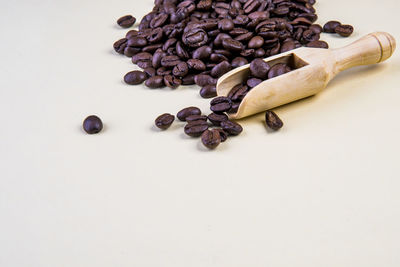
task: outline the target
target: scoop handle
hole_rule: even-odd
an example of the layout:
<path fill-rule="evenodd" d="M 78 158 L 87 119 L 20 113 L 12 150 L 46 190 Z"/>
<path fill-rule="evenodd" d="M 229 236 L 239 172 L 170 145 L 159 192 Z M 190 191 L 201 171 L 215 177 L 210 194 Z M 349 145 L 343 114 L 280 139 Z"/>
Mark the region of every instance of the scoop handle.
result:
<path fill-rule="evenodd" d="M 396 42 L 393 36 L 388 33 L 384 32 L 375 32 L 365 36 L 358 40 L 342 48 L 336 49 L 333 50 L 336 60 L 336 68 L 337 72 L 339 72 L 356 66 L 373 64 L 382 62 L 389 58 L 394 52 L 396 47 Z"/>

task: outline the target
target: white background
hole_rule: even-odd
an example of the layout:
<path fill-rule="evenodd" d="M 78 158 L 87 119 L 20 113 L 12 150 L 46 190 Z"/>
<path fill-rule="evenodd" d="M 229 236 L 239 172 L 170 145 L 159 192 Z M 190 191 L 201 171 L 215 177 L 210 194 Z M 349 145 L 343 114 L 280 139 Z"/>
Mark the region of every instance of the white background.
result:
<path fill-rule="evenodd" d="M 245 131 L 241 136 L 230 139 L 215 151 L 205 151 L 197 139 L 185 138 L 181 123 L 176 123 L 169 131 L 161 132 L 154 129 L 153 121 L 161 112 L 175 113 L 185 106 L 196 105 L 207 111 L 209 101 L 199 98 L 197 87 L 151 90 L 141 86 L 127 86 L 122 81 L 123 74 L 135 68 L 127 58 L 116 55 L 111 45 L 127 31 L 117 27 L 114 21 L 122 15 L 131 14 L 139 18 L 152 9 L 152 0 L 74 0 L 68 1 L 32 0 L 0 1 L 0 267 L 105 266 L 194 267 L 337 266 L 366 267 L 375 266 L 400 267 L 400 168 L 399 164 L 400 134 L 400 52 L 381 65 L 357 68 L 340 75 L 318 96 L 276 109 L 286 125 L 277 133 L 268 132 L 263 124 L 263 114 L 241 121 Z M 334 18 L 355 26 L 355 33 L 349 39 L 323 33 L 322 38 L 333 47 L 343 46 L 370 32 L 378 30 L 387 31 L 400 40 L 399 15 L 400 3 L 396 0 L 319 1 L 316 6 L 320 24 Z M 105 129 L 100 135 L 87 136 L 81 129 L 82 120 L 89 114 L 98 114 L 105 122 Z"/>

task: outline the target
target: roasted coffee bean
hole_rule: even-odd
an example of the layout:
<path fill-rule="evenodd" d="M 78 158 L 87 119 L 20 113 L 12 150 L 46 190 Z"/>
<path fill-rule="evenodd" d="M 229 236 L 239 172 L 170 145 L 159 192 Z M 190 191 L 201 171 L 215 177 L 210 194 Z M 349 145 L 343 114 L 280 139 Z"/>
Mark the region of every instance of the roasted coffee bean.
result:
<path fill-rule="evenodd" d="M 145 85 L 150 88 L 153 89 L 160 88 L 164 86 L 164 80 L 163 76 L 157 76 L 159 75 L 151 77 L 150 78 L 146 80 Z"/>
<path fill-rule="evenodd" d="M 221 33 L 219 34 L 218 34 L 214 40 L 213 44 L 214 44 L 215 47 L 221 47 L 223 44 L 223 40 L 226 39 L 232 39 L 231 36 L 225 33 Z M 210 53 L 211 55 L 211 52 Z"/>
<path fill-rule="evenodd" d="M 190 30 L 182 35 L 182 39 L 185 45 L 194 48 L 200 47 L 204 45 L 208 42 L 208 38 L 207 33 L 203 30 L 199 28 L 197 28 Z"/>
<path fill-rule="evenodd" d="M 180 77 L 185 77 L 189 70 L 188 65 L 186 62 L 180 62 L 173 68 L 172 73 L 175 76 Z"/>
<path fill-rule="evenodd" d="M 120 27 L 127 28 L 131 27 L 136 22 L 136 18 L 134 18 L 134 17 L 130 15 L 127 15 L 122 17 L 117 20 L 117 23 Z"/>
<path fill-rule="evenodd" d="M 161 67 L 156 70 L 156 74 L 160 76 L 164 76 L 172 74 L 172 70 L 170 69 L 168 69 L 164 67 Z"/>
<path fill-rule="evenodd" d="M 148 69 L 144 69 L 144 71 L 147 75 L 148 77 L 152 77 L 156 75 L 156 70 L 153 68 L 146 68 Z"/>
<path fill-rule="evenodd" d="M 230 135 L 239 135 L 243 130 L 242 126 L 235 122 L 228 120 L 221 122 L 221 125 L 222 129 Z"/>
<path fill-rule="evenodd" d="M 337 27 L 341 25 L 341 23 L 337 21 L 330 21 L 326 23 L 323 27 L 323 31 L 326 33 L 335 33 L 336 26 Z"/>
<path fill-rule="evenodd" d="M 221 142 L 221 138 L 220 133 L 218 130 L 214 129 L 210 130 L 207 130 L 202 133 L 201 138 L 203 145 L 209 149 L 215 149 Z"/>
<path fill-rule="evenodd" d="M 339 34 L 340 36 L 344 37 L 348 37 L 352 34 L 354 30 L 353 26 L 349 25 L 340 25 L 336 27 L 335 28 L 335 32 Z"/>
<path fill-rule="evenodd" d="M 156 118 L 155 123 L 156 126 L 161 129 L 164 130 L 168 129 L 171 125 L 175 119 L 175 116 L 168 113 L 165 113 Z"/>
<path fill-rule="evenodd" d="M 229 35 L 232 36 L 237 36 L 248 33 L 249 31 L 247 29 L 241 28 L 233 28 L 230 32 L 229 30 Z"/>
<path fill-rule="evenodd" d="M 198 71 L 202 71 L 206 70 L 206 66 L 203 61 L 202 61 L 198 59 L 189 59 L 187 62 L 187 64 L 189 68 L 190 69 Z"/>
<path fill-rule="evenodd" d="M 127 32 L 126 37 L 128 39 L 129 39 L 138 35 L 138 31 L 136 30 L 131 30 Z"/>
<path fill-rule="evenodd" d="M 186 118 L 186 122 L 191 123 L 189 122 L 200 121 L 198 120 L 204 121 L 206 122 L 207 120 L 207 116 L 203 115 L 191 115 L 187 117 Z"/>
<path fill-rule="evenodd" d="M 200 96 L 203 98 L 212 98 L 217 96 L 216 90 L 216 86 L 211 84 L 203 87 L 202 88 L 200 91 Z"/>
<path fill-rule="evenodd" d="M 146 46 L 148 42 L 147 42 L 146 38 L 135 36 L 137 37 L 133 37 L 129 39 L 128 38 L 127 45 L 127 46 L 132 47 L 142 47 Z"/>
<path fill-rule="evenodd" d="M 266 55 L 266 51 L 262 48 L 257 48 L 259 49 L 256 49 L 254 53 L 254 57 L 259 58 L 264 57 Z"/>
<path fill-rule="evenodd" d="M 227 61 L 223 61 L 215 66 L 211 71 L 211 75 L 214 77 L 218 78 L 220 77 L 231 70 L 232 68 L 231 64 Z"/>
<path fill-rule="evenodd" d="M 91 115 L 86 118 L 83 123 L 83 128 L 86 133 L 91 134 L 96 134 L 100 132 L 103 128 L 103 124 L 101 120 L 98 116 L 94 115 Z"/>
<path fill-rule="evenodd" d="M 228 137 L 228 133 L 224 131 L 224 130 L 220 128 L 215 128 L 217 129 L 213 129 L 219 131 L 220 136 L 221 140 L 221 143 L 226 141 Z"/>
<path fill-rule="evenodd" d="M 161 66 L 169 68 L 169 67 L 173 67 L 177 65 L 181 62 L 180 58 L 177 56 L 171 55 L 173 56 L 166 56 L 161 59 Z"/>
<path fill-rule="evenodd" d="M 126 46 L 128 47 L 125 47 L 123 54 L 128 57 L 131 57 L 141 52 L 143 50 L 140 48 L 132 47 Z"/>
<path fill-rule="evenodd" d="M 320 34 L 323 30 L 323 28 L 318 24 L 314 24 L 312 25 L 308 28 L 318 34 Z"/>
<path fill-rule="evenodd" d="M 201 74 L 194 76 L 194 80 L 197 85 L 201 87 L 203 87 L 212 83 L 209 81 L 213 78 L 209 75 Z"/>
<path fill-rule="evenodd" d="M 255 87 L 263 81 L 263 80 L 256 78 L 251 78 L 247 80 L 247 84 L 250 88 L 254 88 Z"/>
<path fill-rule="evenodd" d="M 189 54 L 183 46 L 181 42 L 179 40 L 176 45 L 176 52 L 179 57 L 184 60 L 188 59 L 189 58 Z"/>
<path fill-rule="evenodd" d="M 329 48 L 328 44 L 324 41 L 318 40 L 319 41 L 314 41 L 309 43 L 306 45 L 307 47 L 320 48 L 325 48 L 325 49 Z"/>
<path fill-rule="evenodd" d="M 303 32 L 303 35 L 301 40 L 305 43 L 311 42 L 319 40 L 320 36 L 319 34 L 311 30 L 307 30 Z"/>
<path fill-rule="evenodd" d="M 145 69 L 153 66 L 152 63 L 152 56 L 150 53 L 144 52 L 142 52 L 137 54 L 132 57 L 132 61 L 133 63 L 138 65 L 140 68 Z"/>
<path fill-rule="evenodd" d="M 218 22 L 218 28 L 222 31 L 228 32 L 232 30 L 234 28 L 234 24 L 232 20 L 230 19 L 223 19 Z"/>
<path fill-rule="evenodd" d="M 129 40 L 126 38 L 122 38 L 124 39 L 121 39 L 115 42 L 113 45 L 115 51 L 120 54 L 124 54 L 124 51 L 127 46 L 127 41 Z"/>
<path fill-rule="evenodd" d="M 296 45 L 294 41 L 290 40 L 289 41 L 285 41 L 282 45 L 280 49 L 281 54 L 282 53 L 292 50 L 296 48 Z"/>
<path fill-rule="evenodd" d="M 177 39 L 173 38 L 171 38 L 166 41 L 165 42 L 162 47 L 162 50 L 165 51 L 166 51 L 171 47 L 175 46 L 176 42 L 177 44 Z"/>
<path fill-rule="evenodd" d="M 194 79 L 195 75 L 193 74 L 190 74 L 186 75 L 186 76 L 182 78 L 182 85 L 194 85 L 195 83 Z"/>
<path fill-rule="evenodd" d="M 197 9 L 203 11 L 207 11 L 211 9 L 212 5 L 212 0 L 200 0 L 197 4 Z"/>
<path fill-rule="evenodd" d="M 230 98 L 221 96 L 222 97 L 217 97 L 213 99 L 210 103 L 210 109 L 215 113 L 222 113 L 227 111 L 231 109 L 232 105 L 232 102 Z"/>
<path fill-rule="evenodd" d="M 193 59 L 208 59 L 210 56 L 212 52 L 212 48 L 209 46 L 203 46 L 201 47 L 196 49 L 193 53 Z"/>
<path fill-rule="evenodd" d="M 233 101 L 240 101 L 244 98 L 248 91 L 248 87 L 247 85 L 239 84 L 235 86 L 234 86 L 232 90 L 228 93 L 227 97 Z"/>
<path fill-rule="evenodd" d="M 268 73 L 268 79 L 272 79 L 273 78 L 284 74 L 291 71 L 290 67 L 288 65 L 281 63 L 280 63 L 273 66 Z"/>
<path fill-rule="evenodd" d="M 232 102 L 232 106 L 231 109 L 226 113 L 233 114 L 237 113 L 238 110 L 240 106 L 241 102 Z"/>
<path fill-rule="evenodd" d="M 124 76 L 124 82 L 130 85 L 137 85 L 143 83 L 147 78 L 147 76 L 145 72 L 141 71 L 132 71 L 128 73 Z"/>
<path fill-rule="evenodd" d="M 212 113 L 208 115 L 208 119 L 212 124 L 216 126 L 220 126 L 221 124 L 221 122 L 228 120 L 228 115 L 221 113 L 222 114 Z"/>
<path fill-rule="evenodd" d="M 248 44 L 248 48 L 252 49 L 256 49 L 262 47 L 264 43 L 264 39 L 260 36 L 256 36 L 254 37 L 250 40 Z"/>
<path fill-rule="evenodd" d="M 208 130 L 209 126 L 207 122 L 200 120 L 196 121 L 194 121 L 189 123 L 185 125 L 184 130 L 184 132 L 188 135 L 192 137 L 197 137 L 201 136 L 204 131 Z"/>
<path fill-rule="evenodd" d="M 242 57 L 237 57 L 233 59 L 231 64 L 232 68 L 235 68 L 248 64 L 248 62 L 246 58 Z"/>
<path fill-rule="evenodd" d="M 164 83 L 166 86 L 171 88 L 174 89 L 178 88 L 182 83 L 182 81 L 176 77 L 171 75 L 167 75 L 165 76 L 164 77 Z"/>
<path fill-rule="evenodd" d="M 186 119 L 188 116 L 195 115 L 201 115 L 201 110 L 199 108 L 195 107 L 188 107 L 183 109 L 177 113 L 177 118 L 181 121 L 186 121 Z"/>
<path fill-rule="evenodd" d="M 268 71 L 270 70 L 270 68 L 269 64 L 262 59 L 255 59 L 251 62 L 250 67 L 250 74 L 255 77 L 258 78 L 262 79 L 266 79 Z"/>
<path fill-rule="evenodd" d="M 223 39 L 222 44 L 224 48 L 230 51 L 235 52 L 241 52 L 244 48 L 243 44 L 241 42 L 234 40 L 230 38 L 225 38 L 227 39 Z"/>
<path fill-rule="evenodd" d="M 164 13 L 161 13 L 153 18 L 150 22 L 149 26 L 152 28 L 157 28 L 164 25 L 168 19 L 169 17 L 169 15 Z"/>
<path fill-rule="evenodd" d="M 282 129 L 283 123 L 282 121 L 273 111 L 269 110 L 268 112 L 267 110 L 265 117 L 265 121 L 268 127 L 275 131 L 279 130 L 281 127 Z"/>
<path fill-rule="evenodd" d="M 163 59 L 166 55 L 166 53 L 161 50 L 163 49 L 157 49 L 153 55 L 152 60 L 152 66 L 157 69 L 157 68 L 161 67 L 161 63 L 162 57 Z"/>

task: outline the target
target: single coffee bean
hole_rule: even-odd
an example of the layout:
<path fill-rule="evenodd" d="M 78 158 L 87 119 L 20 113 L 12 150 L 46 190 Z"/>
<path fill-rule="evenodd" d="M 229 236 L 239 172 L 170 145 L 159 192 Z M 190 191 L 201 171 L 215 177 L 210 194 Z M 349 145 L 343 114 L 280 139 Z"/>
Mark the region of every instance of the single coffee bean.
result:
<path fill-rule="evenodd" d="M 234 86 L 232 90 L 231 90 L 227 96 L 227 97 L 233 101 L 240 101 L 244 98 L 248 91 L 248 87 L 247 85 L 239 84 L 235 86 Z"/>
<path fill-rule="evenodd" d="M 281 48 L 280 52 L 282 53 L 292 50 L 296 48 L 295 42 L 291 40 L 287 41 L 285 41 L 281 47 Z"/>
<path fill-rule="evenodd" d="M 330 21 L 326 23 L 323 27 L 323 31 L 326 33 L 335 33 L 336 26 L 337 27 L 341 25 L 341 23 L 337 21 Z"/>
<path fill-rule="evenodd" d="M 234 24 L 232 20 L 230 19 L 223 19 L 218 22 L 218 27 L 221 31 L 225 31 L 226 32 L 230 31 L 234 28 Z"/>
<path fill-rule="evenodd" d="M 152 63 L 152 56 L 150 53 L 146 52 L 142 52 L 137 54 L 132 57 L 132 61 L 133 63 L 138 65 L 140 68 L 145 69 L 153 66 Z"/>
<path fill-rule="evenodd" d="M 231 109 L 232 105 L 232 102 L 230 98 L 221 96 L 222 97 L 217 97 L 213 99 L 210 103 L 210 109 L 215 113 L 222 113 L 227 111 Z"/>
<path fill-rule="evenodd" d="M 186 75 L 186 76 L 182 78 L 182 85 L 194 85 L 195 83 L 194 79 L 195 75 L 193 74 L 190 74 Z"/>
<path fill-rule="evenodd" d="M 163 76 L 157 76 L 159 75 L 151 77 L 150 78 L 146 80 L 145 85 L 150 88 L 153 89 L 160 88 L 164 86 L 164 80 Z"/>
<path fill-rule="evenodd" d="M 194 80 L 197 85 L 201 87 L 203 87 L 207 85 L 211 84 L 211 79 L 213 78 L 209 75 L 201 74 L 194 76 Z"/>
<path fill-rule="evenodd" d="M 153 68 L 146 68 L 148 69 L 144 69 L 144 71 L 147 75 L 148 77 L 152 77 L 156 75 L 156 70 Z"/>
<path fill-rule="evenodd" d="M 212 48 L 209 46 L 204 46 L 197 48 L 193 53 L 193 59 L 205 59 L 209 58 L 212 52 Z"/>
<path fill-rule="evenodd" d="M 226 38 L 228 39 L 223 39 L 222 44 L 224 48 L 230 51 L 235 52 L 239 52 L 243 50 L 244 48 L 243 44 L 241 42 L 234 40 L 230 38 Z"/>
<path fill-rule="evenodd" d="M 136 30 L 131 30 L 126 33 L 126 38 L 129 39 L 138 35 L 138 31 Z"/>
<path fill-rule="evenodd" d="M 187 117 L 186 118 L 186 122 L 188 122 L 188 123 L 200 120 L 203 121 L 207 121 L 207 116 L 203 115 L 191 115 Z"/>
<path fill-rule="evenodd" d="M 250 67 L 250 74 L 255 77 L 258 78 L 262 79 L 266 79 L 268 71 L 270 70 L 270 68 L 269 64 L 262 59 L 255 59 L 251 62 Z"/>
<path fill-rule="evenodd" d="M 188 116 L 195 115 L 201 115 L 201 110 L 199 108 L 195 107 L 188 107 L 183 109 L 177 113 L 177 118 L 181 121 L 186 121 L 186 119 Z"/>
<path fill-rule="evenodd" d="M 127 45 L 127 46 L 132 47 L 143 47 L 147 45 L 148 43 L 146 38 L 135 36 L 137 37 L 133 37 L 129 39 L 128 38 Z"/>
<path fill-rule="evenodd" d="M 220 77 L 231 70 L 232 69 L 231 64 L 227 61 L 223 61 L 215 66 L 211 71 L 211 76 L 218 78 Z"/>
<path fill-rule="evenodd" d="M 273 78 L 284 74 L 291 71 L 289 67 L 286 64 L 280 63 L 273 66 L 268 73 L 268 79 L 272 79 Z"/>
<path fill-rule="evenodd" d="M 319 41 L 314 41 L 307 44 L 306 46 L 309 47 L 318 48 L 322 48 L 326 49 L 330 47 L 329 46 L 325 41 L 317 40 Z"/>
<path fill-rule="evenodd" d="M 243 130 L 242 126 L 235 122 L 227 120 L 228 121 L 225 121 L 221 122 L 221 125 L 222 129 L 230 135 L 239 135 Z"/>
<path fill-rule="evenodd" d="M 232 106 L 231 109 L 226 113 L 233 114 L 237 113 L 238 110 L 240 106 L 241 102 L 232 102 Z"/>
<path fill-rule="evenodd" d="M 83 128 L 86 133 L 91 134 L 96 134 L 100 132 L 103 128 L 103 124 L 101 120 L 98 116 L 92 115 L 86 118 L 83 123 Z"/>
<path fill-rule="evenodd" d="M 268 127 L 275 131 L 280 130 L 278 129 L 282 128 L 283 124 L 282 120 L 272 111 L 270 110 L 266 112 L 265 119 L 266 123 Z"/>
<path fill-rule="evenodd" d="M 180 58 L 177 56 L 172 55 L 170 56 L 165 56 L 165 57 L 161 59 L 161 64 L 163 67 L 167 67 L 167 68 L 176 66 L 177 65 L 181 62 Z"/>
<path fill-rule="evenodd" d="M 248 62 L 246 58 L 242 57 L 237 57 L 233 59 L 231 64 L 232 68 L 235 68 L 248 64 Z"/>
<path fill-rule="evenodd" d="M 228 133 L 224 131 L 224 130 L 220 128 L 215 128 L 217 129 L 213 129 L 219 131 L 220 136 L 221 140 L 221 143 L 226 141 L 228 137 Z"/>
<path fill-rule="evenodd" d="M 211 84 L 203 87 L 202 88 L 200 91 L 200 96 L 203 98 L 212 98 L 217 96 L 216 90 L 216 86 Z"/>
<path fill-rule="evenodd" d="M 125 84 L 126 83 L 130 85 L 137 85 L 143 83 L 147 78 L 147 77 L 146 73 L 142 71 L 139 71 L 135 70 L 137 71 L 132 71 L 127 73 L 124 77 Z"/>
<path fill-rule="evenodd" d="M 163 76 L 170 75 L 172 74 L 172 70 L 170 69 L 165 68 L 167 67 L 161 67 L 156 70 L 156 74 L 159 76 Z"/>
<path fill-rule="evenodd" d="M 352 34 L 354 30 L 353 26 L 349 25 L 340 25 L 335 28 L 335 32 L 339 34 L 340 36 L 344 37 L 348 37 Z"/>
<path fill-rule="evenodd" d="M 128 39 L 126 38 L 122 38 L 124 39 L 121 39 L 117 41 L 113 44 L 113 47 L 116 52 L 120 54 L 124 54 L 124 51 L 127 46 L 127 43 Z"/>
<path fill-rule="evenodd" d="M 212 130 L 207 130 L 203 132 L 201 136 L 201 140 L 204 146 L 210 149 L 215 149 L 221 142 L 221 138 L 220 133 L 218 130 L 214 129 Z"/>
<path fill-rule="evenodd" d="M 264 39 L 260 36 L 256 36 L 254 37 L 250 40 L 248 44 L 248 48 L 252 49 L 256 49 L 262 47 L 264 43 Z"/>
<path fill-rule="evenodd" d="M 187 124 L 184 128 L 184 132 L 188 135 L 192 137 L 197 137 L 201 136 L 203 132 L 207 130 L 209 127 L 208 123 L 204 121 L 200 120 L 196 121 L 194 121 Z"/>
<path fill-rule="evenodd" d="M 182 39 L 185 45 L 189 47 L 195 48 L 200 47 L 204 45 L 208 42 L 208 38 L 207 33 L 203 30 L 199 28 L 196 28 L 192 29 L 183 34 Z"/>
<path fill-rule="evenodd" d="M 317 33 L 318 34 L 322 33 L 323 29 L 319 24 L 313 24 L 308 28 L 311 30 Z"/>
<path fill-rule="evenodd" d="M 128 47 L 125 47 L 123 54 L 128 57 L 131 57 L 141 52 L 143 50 L 140 48 L 132 47 L 126 46 Z"/>
<path fill-rule="evenodd" d="M 190 69 L 198 71 L 202 71 L 206 70 L 206 66 L 203 61 L 202 61 L 198 59 L 189 59 L 187 62 L 187 64 L 189 68 Z"/>
<path fill-rule="evenodd" d="M 173 68 L 172 72 L 174 76 L 181 77 L 185 77 L 189 70 L 188 64 L 185 62 L 180 62 Z"/>
<path fill-rule="evenodd" d="M 255 87 L 263 81 L 263 80 L 256 78 L 251 78 L 247 80 L 247 84 L 250 88 L 254 88 Z"/>
<path fill-rule="evenodd" d="M 190 57 L 189 54 L 183 46 L 181 42 L 179 40 L 176 45 L 176 52 L 179 57 L 184 60 L 188 59 Z"/>
<path fill-rule="evenodd" d="M 117 23 L 120 27 L 127 28 L 131 27 L 136 22 L 136 18 L 134 18 L 134 17 L 130 15 L 127 15 L 122 17 L 117 20 Z"/>
<path fill-rule="evenodd" d="M 222 114 L 212 113 L 208 115 L 208 118 L 211 123 L 216 126 L 220 126 L 221 124 L 221 122 L 228 120 L 228 115 L 221 113 Z"/>
<path fill-rule="evenodd" d="M 175 119 L 175 116 L 168 113 L 165 113 L 156 118 L 155 123 L 156 126 L 161 129 L 164 130 L 169 128 Z"/>
<path fill-rule="evenodd" d="M 182 83 L 182 81 L 178 78 L 174 76 L 170 75 L 166 75 L 165 77 L 164 75 L 164 84 L 168 87 L 174 89 L 178 88 Z"/>

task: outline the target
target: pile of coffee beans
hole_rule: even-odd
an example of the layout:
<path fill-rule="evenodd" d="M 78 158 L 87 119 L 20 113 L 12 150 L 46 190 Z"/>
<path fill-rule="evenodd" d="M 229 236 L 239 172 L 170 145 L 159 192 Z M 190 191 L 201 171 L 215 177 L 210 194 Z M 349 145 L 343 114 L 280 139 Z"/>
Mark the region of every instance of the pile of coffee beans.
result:
<path fill-rule="evenodd" d="M 328 43 L 319 40 L 323 28 L 314 22 L 318 19 L 314 6 L 316 0 L 186 0 L 155 0 L 153 11 L 145 15 L 138 26 L 138 30 L 130 30 L 125 37 L 114 43 L 114 51 L 132 58 L 132 62 L 144 70 L 127 73 L 124 79 L 127 84 L 140 84 L 144 82 L 146 86 L 153 89 L 167 86 L 171 88 L 176 88 L 181 85 L 198 84 L 201 88 L 200 95 L 205 98 L 216 97 L 215 86 L 217 79 L 230 70 L 246 64 L 257 58 L 263 58 L 294 49 L 302 46 L 328 48 Z M 339 24 L 329 26 L 325 32 L 335 31 L 344 36 L 348 36 L 352 26 Z M 118 24 L 122 27 L 130 27 L 135 23 L 136 19 L 130 15 L 118 19 Z"/>

